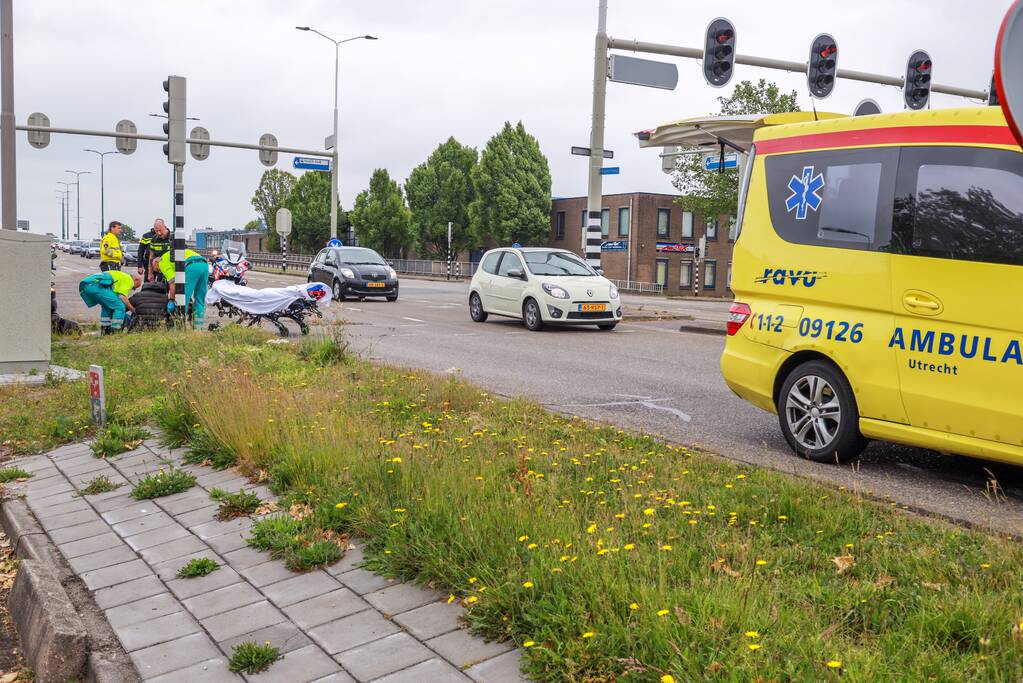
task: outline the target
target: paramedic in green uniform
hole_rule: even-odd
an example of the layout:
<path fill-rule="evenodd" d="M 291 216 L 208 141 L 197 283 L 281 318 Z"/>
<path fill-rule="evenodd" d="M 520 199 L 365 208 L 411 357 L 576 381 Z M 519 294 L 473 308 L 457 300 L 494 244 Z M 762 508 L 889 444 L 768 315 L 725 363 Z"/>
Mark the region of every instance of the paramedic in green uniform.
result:
<path fill-rule="evenodd" d="M 185 312 L 186 318 L 191 308 L 194 329 L 200 329 L 204 326 L 205 301 L 207 290 L 209 273 L 207 260 L 201 254 L 189 249 L 184 250 L 185 295 Z M 173 312 L 175 307 L 174 298 L 175 298 L 173 250 L 165 253 L 156 263 L 159 270 L 168 284 L 168 312 Z"/>
<path fill-rule="evenodd" d="M 88 307 L 99 305 L 101 310 L 100 317 L 101 334 L 108 334 L 122 329 L 127 311 L 134 311 L 133 307 L 129 300 L 132 290 L 140 286 L 141 280 L 139 276 L 115 270 L 89 275 L 80 282 L 79 291 L 81 298 Z"/>

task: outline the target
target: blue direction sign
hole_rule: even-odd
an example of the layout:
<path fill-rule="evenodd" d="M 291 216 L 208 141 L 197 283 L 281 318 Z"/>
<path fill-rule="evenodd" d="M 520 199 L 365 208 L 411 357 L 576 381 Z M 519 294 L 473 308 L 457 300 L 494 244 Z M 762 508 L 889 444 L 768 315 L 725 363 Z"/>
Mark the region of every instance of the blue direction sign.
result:
<path fill-rule="evenodd" d="M 341 247 L 344 245 L 338 238 L 333 238 L 327 242 L 326 246 L 330 248 Z"/>
<path fill-rule="evenodd" d="M 624 240 L 619 240 L 617 241 L 604 241 L 601 245 L 601 251 L 614 252 L 627 251 L 628 247 L 628 241 Z"/>
<path fill-rule="evenodd" d="M 704 156 L 704 167 L 706 171 L 715 171 L 721 169 L 722 167 L 720 154 L 715 153 Z M 738 169 L 738 154 L 735 152 L 724 154 L 724 163 L 723 167 L 725 170 Z"/>
<path fill-rule="evenodd" d="M 620 174 L 620 167 L 602 167 L 600 170 L 600 175 L 616 175 Z"/>
<path fill-rule="evenodd" d="M 293 168 L 298 169 L 324 171 L 331 171 L 331 160 L 326 158 L 306 157 L 295 156 L 293 160 Z"/>

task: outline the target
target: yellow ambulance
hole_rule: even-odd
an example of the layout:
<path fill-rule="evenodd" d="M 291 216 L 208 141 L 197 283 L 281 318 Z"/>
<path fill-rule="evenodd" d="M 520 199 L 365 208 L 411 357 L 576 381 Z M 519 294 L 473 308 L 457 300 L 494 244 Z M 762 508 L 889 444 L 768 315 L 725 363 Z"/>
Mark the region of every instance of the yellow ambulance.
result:
<path fill-rule="evenodd" d="M 974 107 L 852 117 L 803 113 L 760 117 L 747 127 L 749 142 L 741 187 L 731 287 L 735 295 L 721 367 L 726 383 L 738 396 L 777 415 L 785 439 L 799 455 L 821 462 L 841 462 L 856 457 L 871 438 L 1023 465 L 1023 154 L 998 107 Z M 708 129 L 678 121 L 675 132 Z"/>

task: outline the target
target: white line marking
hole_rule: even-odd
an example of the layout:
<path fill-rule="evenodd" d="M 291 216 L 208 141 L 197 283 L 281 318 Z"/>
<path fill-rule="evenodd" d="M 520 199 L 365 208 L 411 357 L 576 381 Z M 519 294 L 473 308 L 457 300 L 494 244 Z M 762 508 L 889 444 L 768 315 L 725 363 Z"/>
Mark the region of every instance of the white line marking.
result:
<path fill-rule="evenodd" d="M 561 407 L 611 407 L 637 405 L 652 409 L 661 410 L 672 413 L 681 419 L 686 422 L 691 422 L 692 418 L 687 414 L 677 409 L 668 406 L 656 405 L 661 402 L 674 400 L 670 398 L 653 399 L 652 397 L 643 397 L 624 394 L 617 394 L 615 395 L 638 400 L 628 401 L 619 401 L 589 404 L 566 404 Z"/>
<path fill-rule="evenodd" d="M 404 317 L 403 315 L 403 319 L 406 320 L 418 323 L 425 323 L 425 321 L 423 320 L 418 319 L 410 317 Z"/>
<path fill-rule="evenodd" d="M 362 309 L 353 307 L 344 307 L 342 310 L 361 312 L 362 312 Z"/>

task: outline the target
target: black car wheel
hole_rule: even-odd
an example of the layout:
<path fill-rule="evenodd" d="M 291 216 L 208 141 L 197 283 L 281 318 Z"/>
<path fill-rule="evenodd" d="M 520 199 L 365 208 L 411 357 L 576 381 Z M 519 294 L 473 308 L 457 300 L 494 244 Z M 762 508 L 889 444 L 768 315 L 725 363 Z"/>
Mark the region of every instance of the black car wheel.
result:
<path fill-rule="evenodd" d="M 470 296 L 469 300 L 470 316 L 473 321 L 481 323 L 484 322 L 488 319 L 488 313 L 483 308 L 481 298 L 477 293 L 473 292 Z"/>
<path fill-rule="evenodd" d="M 843 463 L 852 460 L 862 452 L 868 443 L 858 429 L 859 414 L 852 388 L 843 374 L 832 364 L 821 361 L 811 361 L 798 366 L 788 374 L 778 394 L 777 407 L 781 429 L 791 448 L 800 456 L 820 463 Z"/>
<path fill-rule="evenodd" d="M 345 297 L 342 293 L 341 285 L 339 281 L 335 279 L 332 286 L 332 291 L 334 300 L 339 301 L 345 301 Z"/>
<path fill-rule="evenodd" d="M 544 325 L 539 306 L 534 299 L 527 299 L 523 306 L 523 319 L 526 326 L 530 331 L 539 331 L 543 329 Z"/>

